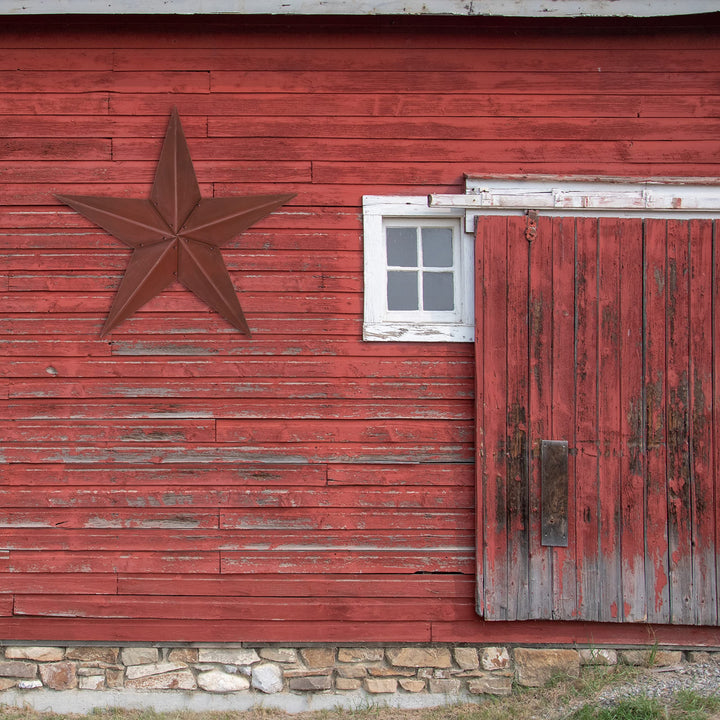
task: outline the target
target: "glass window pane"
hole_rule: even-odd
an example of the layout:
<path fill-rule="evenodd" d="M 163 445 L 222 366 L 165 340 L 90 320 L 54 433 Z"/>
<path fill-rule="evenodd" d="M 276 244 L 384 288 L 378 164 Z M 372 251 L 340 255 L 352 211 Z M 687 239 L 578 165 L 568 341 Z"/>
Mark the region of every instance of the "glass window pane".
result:
<path fill-rule="evenodd" d="M 452 228 L 432 227 L 422 228 L 422 241 L 423 263 L 424 267 L 453 267 Z"/>
<path fill-rule="evenodd" d="M 409 311 L 418 309 L 418 274 L 415 272 L 390 271 L 387 275 L 387 290 L 388 310 L 401 310 Z"/>
<path fill-rule="evenodd" d="M 417 267 L 417 229 L 414 227 L 386 227 L 387 249 L 387 260 L 388 266 L 413 267 Z"/>
<path fill-rule="evenodd" d="M 454 282 L 453 273 L 441 272 L 442 273 L 430 272 L 425 272 L 423 275 L 423 309 L 427 311 L 450 311 L 454 310 Z"/>

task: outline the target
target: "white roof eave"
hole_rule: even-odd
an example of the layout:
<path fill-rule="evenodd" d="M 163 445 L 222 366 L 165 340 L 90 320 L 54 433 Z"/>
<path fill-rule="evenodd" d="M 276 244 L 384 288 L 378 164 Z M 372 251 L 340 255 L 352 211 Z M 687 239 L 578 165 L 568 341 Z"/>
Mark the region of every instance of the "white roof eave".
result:
<path fill-rule="evenodd" d="M 231 14 L 326 15 L 432 15 L 465 16 L 545 17 L 643 17 L 685 15 L 718 12 L 718 0 L 0 0 L 0 15 L 69 14 Z"/>

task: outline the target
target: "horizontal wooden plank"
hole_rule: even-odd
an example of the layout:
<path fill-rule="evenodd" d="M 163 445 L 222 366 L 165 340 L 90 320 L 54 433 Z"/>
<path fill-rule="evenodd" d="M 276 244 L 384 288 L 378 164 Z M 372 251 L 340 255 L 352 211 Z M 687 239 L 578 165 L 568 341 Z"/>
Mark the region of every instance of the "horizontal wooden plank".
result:
<path fill-rule="evenodd" d="M 393 598 L 407 597 L 424 598 L 455 598 L 472 600 L 474 591 L 474 578 L 460 575 L 435 575 L 431 574 L 407 575 L 374 575 L 330 574 L 280 575 L 179 575 L 159 576 L 137 575 L 118 575 L 118 595 L 167 595 L 174 594 L 178 596 L 207 595 L 218 597 L 283 597 L 312 598 L 316 597 Z"/>
<path fill-rule="evenodd" d="M 386 599 L 364 598 L 359 602 L 354 598 L 337 597 L 318 599 L 310 603 L 305 599 L 276 598 L 216 597 L 184 597 L 181 603 L 173 596 L 139 597 L 135 596 L 107 597 L 70 595 L 66 596 L 19 595 L 15 598 L 14 615 L 18 616 L 103 618 L 213 619 L 297 621 L 318 621 L 325 620 L 357 622 L 400 621 L 430 621 L 442 618 L 447 621 L 471 620 L 474 612 L 471 604 L 449 598 L 437 599 L 414 599 L 398 598 L 389 605 Z M 11 607 L 4 613 L 0 595 L 0 614 L 10 614 Z"/>
<path fill-rule="evenodd" d="M 296 315 L 291 313 L 281 314 L 265 312 L 254 317 L 253 337 L 242 335 L 206 308 L 204 313 L 148 313 L 141 310 L 123 323 L 106 339 L 96 339 L 96 345 L 119 355 L 215 355 L 214 346 L 220 355 L 253 354 L 303 354 L 302 348 L 315 347 L 319 354 L 327 355 L 334 342 L 351 340 L 359 345 L 361 341 L 361 318 L 352 316 L 324 316 L 308 313 Z M 0 335 L 12 336 L 19 348 L 28 347 L 31 351 L 19 354 L 14 346 L 3 348 L 3 353 L 19 356 L 39 355 L 33 344 L 37 338 L 42 342 L 50 338 L 60 341 L 73 338 L 78 335 L 95 336 L 99 333 L 104 314 L 54 313 L 51 317 L 28 313 L 0 316 Z M 188 303 L 196 302 L 192 295 L 188 295 Z M 288 344 L 288 334 L 293 336 L 292 344 Z M 0 337 L 0 341 L 7 344 L 8 338 Z M 411 346 L 398 343 L 398 348 Z M 106 354 L 91 351 L 90 355 Z"/>
<path fill-rule="evenodd" d="M 366 399 L 416 398 L 421 395 L 429 399 L 473 398 L 472 382 L 450 379 L 437 379 L 430 383 L 421 380 L 393 378 L 379 378 L 370 383 L 354 378 L 346 378 L 342 384 L 324 379 L 306 380 L 254 378 L 252 382 L 222 379 L 211 381 L 199 378 L 190 385 L 181 379 L 157 379 L 149 378 L 108 380 L 90 378 L 82 382 L 58 377 L 45 379 L 16 379 L 9 388 L 9 398 L 132 398 L 208 398 L 221 394 L 226 398 L 331 399 L 335 398 Z"/>
<path fill-rule="evenodd" d="M 431 466 L 383 466 L 379 465 L 365 466 L 353 464 L 341 465 L 336 464 L 327 466 L 328 485 L 387 485 L 392 486 L 415 485 L 460 485 L 470 487 L 474 487 L 474 465 L 441 465 L 435 464 Z"/>
<path fill-rule="evenodd" d="M 294 444 L 288 447 L 283 444 L 248 445 L 239 447 L 223 445 L 133 445 L 129 443 L 114 447 L 74 444 L 28 444 L 14 443 L 8 445 L 3 455 L 7 463 L 23 463 L 29 460 L 39 463 L 75 463 L 79 462 L 112 463 L 200 463 L 233 464 L 241 462 L 264 463 L 347 463 L 358 461 L 365 463 L 453 463 L 470 463 L 474 457 L 472 444 L 378 444 L 349 443 L 341 444 Z"/>
<path fill-rule="evenodd" d="M 359 329 L 359 321 L 329 318 L 328 322 L 338 328 L 339 332 L 333 337 L 315 337 L 309 332 L 290 339 L 286 336 L 261 334 L 256 327 L 253 338 L 228 333 L 217 335 L 209 334 L 207 326 L 205 334 L 163 337 L 157 332 L 157 337 L 117 333 L 111 341 L 106 339 L 76 343 L 72 338 L 75 333 L 89 335 L 99 333 L 100 318 L 77 316 L 66 316 L 62 318 L 64 332 L 52 332 L 55 326 L 48 323 L 46 319 L 24 315 L 0 319 L 0 346 L 5 357 L 22 357 L 51 358 L 46 367 L 53 367 L 52 360 L 58 358 L 120 356 L 182 356 L 189 359 L 217 355 L 222 358 L 254 357 L 353 356 L 363 359 L 377 354 L 387 358 L 412 357 L 418 352 L 418 344 L 406 342 L 384 343 L 381 348 L 361 341 L 359 337 L 348 334 L 348 328 Z M 441 358 L 466 358 L 472 345 L 468 343 L 434 343 L 434 356 Z M 263 317 L 266 326 L 278 324 L 280 330 L 290 325 L 289 319 Z M 235 412 L 223 411 L 226 416 L 232 416 Z M 218 398 L 219 407 L 223 407 L 224 400 Z M 173 414 L 178 414 L 179 410 L 176 405 Z M 141 400 L 138 411 L 144 408 Z"/>
<path fill-rule="evenodd" d="M 179 405 L 171 400 L 139 401 L 89 401 L 79 404 L 69 400 L 44 401 L 40 400 L 6 401 L 0 408 L 0 418 L 33 420 L 94 419 L 180 419 L 188 418 L 207 419 L 216 418 L 271 419 L 275 418 L 294 419 L 325 419 L 329 418 L 375 420 L 430 419 L 437 420 L 472 420 L 471 402 L 467 400 L 427 400 L 421 404 L 404 400 L 387 401 L 377 400 L 330 401 L 316 400 L 291 401 L 278 400 L 241 403 L 222 400 L 187 400 Z"/>
<path fill-rule="evenodd" d="M 5 617 L 10 617 L 14 615 L 14 604 L 15 598 L 11 596 L 0 595 L 0 616 Z"/>
<path fill-rule="evenodd" d="M 77 534 L 71 531 L 82 529 L 123 529 L 163 530 L 162 540 L 168 530 L 205 528 L 216 529 L 220 520 L 218 510 L 185 508 L 180 510 L 159 510 L 144 508 L 101 510 L 64 509 L 58 510 L 38 508 L 20 510 L 3 508 L 0 512 L 0 536 L 11 542 L 12 529 L 21 528 L 26 535 L 10 543 L 17 549 L 34 549 L 39 551 L 49 548 L 69 550 L 96 547 L 97 535 L 90 533 Z M 142 549 L 155 548 L 147 538 L 143 544 L 129 538 L 121 543 L 119 536 L 114 535 L 115 546 L 122 544 L 123 549 L 133 548 Z M 42 533 L 41 528 L 48 528 L 60 533 L 50 542 L 47 533 Z M 33 528 L 32 536 L 27 535 L 27 528 Z M 106 540 L 105 547 L 111 541 Z M 191 550 L 196 547 L 184 547 Z"/>
<path fill-rule="evenodd" d="M 521 143 L 493 140 L 428 140 L 424 141 L 379 139 L 326 139 L 320 144 L 315 139 L 292 138 L 255 139 L 251 144 L 241 139 L 226 138 L 198 139 L 193 144 L 193 156 L 204 160 L 231 157 L 247 160 L 266 158 L 270 160 L 299 160 L 357 162 L 382 162 L 393 156 L 395 163 L 415 163 L 420 155 L 424 161 L 464 162 L 469 157 L 482 158 L 486 162 L 522 161 L 530 157 L 538 161 L 564 162 L 569 157 L 582 157 L 584 162 L 591 160 L 610 162 L 701 162 L 710 155 L 716 157 L 720 153 L 718 140 L 689 140 L 673 143 L 670 136 L 665 141 L 647 141 L 641 138 L 627 138 L 621 141 L 528 140 Z M 137 160 L 155 153 L 151 140 L 118 138 L 113 141 L 113 156 L 121 160 Z M 297 227 L 304 227 L 301 216 L 295 213 Z M 293 211 L 287 211 L 284 216 L 290 223 L 293 219 Z"/>
<path fill-rule="evenodd" d="M 55 485 L 69 487 L 79 487 L 85 485 L 109 487 L 118 486 L 157 486 L 161 487 L 207 485 L 214 487 L 229 485 L 234 487 L 255 486 L 288 486 L 299 485 L 305 487 L 324 486 L 327 481 L 327 468 L 322 465 L 263 465 L 239 464 L 233 467 L 184 465 L 162 466 L 157 464 L 134 466 L 104 466 L 92 463 L 66 465 L 62 464 L 46 465 L 22 464 L 3 465 L 3 482 L 7 485 L 17 485 L 37 488 Z M 444 466 L 450 470 L 456 466 Z"/>
<path fill-rule="evenodd" d="M 273 162 L 266 158 L 256 162 L 229 161 L 205 162 L 193 156 L 193 163 L 199 182 L 215 181 L 252 183 L 257 182 L 290 183 L 312 181 L 310 161 L 285 161 Z M 69 156 L 63 159 L 63 179 L 69 184 L 81 182 L 106 184 L 135 182 L 138 186 L 132 196 L 139 197 L 148 197 L 153 180 L 159 146 L 148 157 L 136 162 L 121 162 L 114 159 L 112 163 L 98 163 Z M 59 183 L 57 161 L 41 158 L 25 161 L 0 158 L 0 169 L 4 182 L 31 183 Z"/>
<path fill-rule="evenodd" d="M 422 420 L 401 420 L 395 419 L 376 421 L 371 424 L 363 420 L 347 420 L 338 418 L 331 420 L 308 421 L 304 420 L 270 420 L 254 419 L 250 421 L 221 419 L 216 421 L 216 442 L 221 443 L 279 443 L 364 443 L 375 442 L 383 444 L 394 443 L 449 443 L 472 442 L 474 437 L 474 423 L 468 423 Z"/>
<path fill-rule="evenodd" d="M 474 375 L 472 362 L 464 358 L 407 358 L 339 357 L 303 358 L 294 356 L 276 359 L 268 358 L 254 358 L 210 357 L 190 359 L 180 356 L 152 357 L 115 356 L 106 358 L 56 358 L 49 366 L 47 360 L 16 357 L 5 359 L 0 357 L 0 375 L 10 378 L 26 378 L 39 376 L 97 378 L 110 377 L 133 378 L 194 378 L 215 377 L 224 378 L 287 377 L 310 378 L 443 378 L 447 377 L 470 378 Z"/>
<path fill-rule="evenodd" d="M 230 272 L 290 272 L 294 273 L 311 272 L 361 272 L 362 260 L 360 248 L 356 247 L 354 251 L 337 251 L 333 254 L 329 249 L 326 253 L 287 250 L 282 253 L 231 248 L 223 248 L 223 256 Z M 31 250 L 9 250 L 0 253 L 0 259 L 7 271 L 42 269 L 44 271 L 112 270 L 124 273 L 130 255 L 118 241 L 115 248 L 89 254 L 85 252 L 68 250 L 54 250 L 41 255 Z M 33 295 L 40 303 L 43 297 L 38 293 Z M 10 301 L 11 295 L 3 298 Z M 79 295 L 79 300 L 88 300 Z M 352 215 L 358 216 L 359 210 Z"/>
<path fill-rule="evenodd" d="M 366 72 L 336 71 L 267 71 L 245 72 L 214 70 L 210 72 L 210 92 L 336 93 L 351 90 L 356 93 L 408 93 L 408 88 L 417 88 L 419 92 L 504 94 L 527 91 L 529 85 L 532 94 L 565 93 L 581 88 L 584 93 L 633 94 L 711 94 L 718 82 L 718 72 L 705 72 L 689 71 L 684 67 L 682 72 L 598 72 L 596 68 L 591 71 L 571 72 L 566 67 L 564 71 L 537 73 L 529 83 L 526 73 L 519 71 L 465 71 L 451 72 L 429 70 Z M 134 81 L 128 77 L 117 82 L 130 84 Z M 123 73 L 129 77 L 135 73 Z M 59 88 L 67 90 L 62 83 Z M 89 89 L 98 89 L 91 84 Z"/>
<path fill-rule="evenodd" d="M 133 543 L 133 548 L 146 549 L 156 535 L 155 530 L 162 530 L 160 544 L 169 542 L 167 538 L 172 537 L 173 547 L 196 542 L 189 530 L 202 530 L 198 541 L 201 545 L 206 537 L 216 548 L 225 535 L 230 543 L 235 530 L 251 532 L 250 542 L 258 542 L 265 532 L 275 533 L 283 530 L 302 533 L 315 533 L 341 530 L 355 532 L 385 531 L 389 528 L 417 533 L 419 527 L 425 533 L 441 532 L 466 536 L 473 530 L 473 514 L 471 509 L 389 509 L 366 508 L 359 510 L 343 508 L 249 508 L 242 511 L 224 510 L 217 508 L 181 508 L 170 510 L 147 508 L 79 508 L 63 509 L 30 508 L 0 510 L 0 534 L 10 537 L 14 529 L 24 529 L 17 542 L 36 543 L 34 534 L 43 528 L 59 532 L 55 541 L 58 550 L 75 538 L 80 543 L 77 548 L 90 547 L 95 536 L 92 532 L 74 534 L 70 531 L 112 531 L 123 530 L 122 534 L 103 534 L 111 541 Z M 183 529 L 182 536 L 169 536 L 166 532 Z M 143 530 L 140 536 L 127 535 L 129 530 Z M 27 536 L 27 528 L 33 528 L 33 536 Z M 223 533 L 210 533 L 219 528 Z M 41 533 L 42 538 L 48 538 L 47 533 Z"/>
<path fill-rule="evenodd" d="M 313 532 L 326 529 L 356 528 L 365 530 L 389 528 L 414 528 L 467 530 L 474 528 L 473 507 L 462 507 L 465 503 L 460 502 L 461 508 L 456 509 L 452 504 L 441 508 L 412 508 L 398 507 L 391 510 L 384 508 L 364 508 L 360 510 L 344 507 L 341 512 L 326 508 L 272 508 L 265 510 L 256 507 L 251 510 L 237 511 L 222 509 L 220 513 L 220 527 L 224 529 L 295 529 L 302 528 Z"/>
<path fill-rule="evenodd" d="M 362 279 L 356 274 L 345 272 L 329 273 L 325 276 L 308 274 L 272 273 L 253 273 L 244 272 L 231 274 L 235 286 L 242 288 L 243 292 L 256 293 L 263 292 L 283 295 L 289 292 L 295 292 L 305 295 L 309 293 L 317 293 L 321 296 L 328 292 L 338 292 L 338 310 L 343 306 L 342 293 L 358 294 L 362 292 Z M 73 292 L 84 292 L 90 295 L 107 291 L 117 291 L 123 273 L 117 272 L 81 272 L 60 274 L 52 272 L 13 271 L 5 280 L 4 292 L 53 292 L 59 294 Z"/>
<path fill-rule="evenodd" d="M 14 573 L 0 573 L 0 593 L 4 594 L 17 593 L 40 593 L 44 595 L 52 595 L 57 594 L 66 595 L 77 594 L 116 595 L 118 586 L 118 578 L 116 574 L 100 572 L 92 575 L 82 574 L 64 574 L 59 572 L 22 574 Z"/>
<path fill-rule="evenodd" d="M 64 138 L 53 139 L 32 137 L 17 139 L 3 139 L 0 145 L 0 162 L 30 160 L 58 161 L 70 158 L 77 160 L 110 162 L 112 157 L 111 140 L 101 138 L 74 138 L 70 141 Z M 1 77 L 4 73 L 0 72 L 0 83 L 2 83 Z M 3 224 L 7 223 L 6 219 Z"/>
<path fill-rule="evenodd" d="M 157 92 L 157 88 L 162 87 L 169 93 L 180 92 L 203 93 L 210 91 L 209 73 L 191 70 L 165 72 L 161 71 L 125 72 L 85 70 L 76 72 L 63 69 L 58 70 L 56 66 L 52 71 L 34 70 L 0 70 L 0 86 L 7 92 L 65 93 L 76 92 L 80 85 L 86 92 L 137 92 L 152 91 Z"/>
<path fill-rule="evenodd" d="M 15 418 L 10 420 L 0 420 L 0 434 L 6 442 L 38 443 L 49 442 L 55 444 L 59 442 L 137 443 L 135 442 L 160 443 L 214 442 L 216 438 L 215 420 L 187 420 L 175 419 L 171 422 L 163 421 L 136 420 L 130 421 L 103 419 L 102 423 L 87 421 L 38 421 Z"/>
<path fill-rule="evenodd" d="M 0 92 L 0 115 L 40 115 L 44 114 L 59 115 L 107 115 L 109 111 L 109 92 L 98 92 L 92 93 L 78 92 L 76 87 L 75 92 L 64 93 L 51 93 L 43 94 L 19 92 L 15 93 Z"/>
<path fill-rule="evenodd" d="M 93 575 L 99 573 L 117 573 L 122 572 L 135 574 L 144 573 L 215 573 L 219 571 L 219 552 L 200 552 L 184 553 L 96 551 L 82 549 L 77 551 L 47 551 L 40 553 L 33 551 L 11 551 L 6 561 L 0 563 L 0 572 L 27 573 L 88 573 Z"/>
<path fill-rule="evenodd" d="M 40 618 L 6 618 L 3 623 L 7 636 L 47 642 L 47 638 L 60 638 L 66 642 L 143 642 L 150 643 L 199 642 L 220 643 L 224 642 L 287 643 L 320 642 L 348 643 L 351 636 L 354 642 L 390 642 L 394 638 L 398 643 L 429 642 L 431 638 L 431 622 L 368 622 L 330 621 L 304 622 L 221 620 L 197 620 L 193 621 L 146 619 Z"/>
<path fill-rule="evenodd" d="M 150 486 L 208 486 L 218 487 L 231 485 L 235 487 L 256 486 L 296 486 L 309 487 L 331 485 L 386 486 L 455 486 L 472 487 L 474 483 L 474 467 L 470 464 L 435 464 L 428 466 L 417 464 L 392 465 L 351 463 L 344 465 L 266 465 L 239 464 L 233 467 L 200 465 L 185 466 L 181 465 L 163 466 L 157 464 L 135 466 L 83 464 L 48 464 L 40 466 L 22 463 L 3 466 L 3 484 L 39 488 L 56 485 L 76 488 L 87 485 L 108 487 L 137 485 L 144 488 Z"/>
<path fill-rule="evenodd" d="M 231 115 L 237 117 L 261 116 L 352 117 L 511 117 L 525 117 L 530 103 L 535 117 L 584 118 L 702 117 L 713 118 L 720 108 L 720 98 L 712 95 L 680 94 L 667 95 L 646 93 L 630 94 L 589 94 L 576 88 L 571 91 L 537 94 L 529 87 L 514 93 L 492 95 L 483 93 L 450 94 L 444 89 L 435 94 L 428 94 L 424 88 L 411 93 L 405 91 L 394 94 L 355 94 L 347 92 L 294 94 L 257 92 L 249 93 L 176 94 L 173 99 L 183 117 L 198 113 L 208 117 Z M 115 93 L 109 99 L 111 113 L 122 115 L 135 113 L 167 116 L 167 97 L 163 94 L 146 93 L 134 95 Z M 0 93 L 0 110 L 3 97 Z"/>
<path fill-rule="evenodd" d="M 110 70 L 114 69 L 114 52 L 110 49 L 86 49 L 82 48 L 70 49 L 61 49 L 57 48 L 50 51 L 40 48 L 16 48 L 11 51 L 6 49 L 0 50 L 0 70 L 37 70 L 56 71 L 59 67 L 66 71 Z"/>
<path fill-rule="evenodd" d="M 222 552 L 221 571 L 227 573 L 308 572 L 373 573 L 456 573 L 467 574 L 471 573 L 474 565 L 474 550 L 466 552 L 425 551 L 420 553 L 387 551 L 378 553 L 368 552 L 346 552 L 342 551 L 312 552 L 308 551 L 296 556 L 282 556 L 269 552 Z"/>
<path fill-rule="evenodd" d="M 325 207 L 310 207 L 288 206 L 258 221 L 255 225 L 260 229 L 278 228 L 282 227 L 301 230 L 312 229 L 351 229 L 359 230 L 361 225 L 361 214 L 359 208 Z M 93 223 L 74 211 L 61 206 L 55 207 L 52 203 L 56 199 L 48 195 L 48 205 L 40 207 L 36 205 L 16 206 L 9 208 L 0 207 L 0 228 L 14 229 L 18 227 L 29 228 L 59 228 L 75 230 L 96 227 Z M 35 140 L 10 140 L 0 148 L 0 154 L 4 151 L 32 155 Z M 98 148 L 89 148 L 90 154 L 103 155 L 102 140 L 83 141 L 83 143 L 98 144 Z M 300 259 L 300 269 L 310 269 L 307 265 L 313 261 L 306 251 Z M 152 156 L 159 152 L 156 148 L 147 152 Z M 227 249 L 228 257 L 234 257 L 232 249 Z M 113 140 L 113 148 L 122 140 Z M 50 147 L 48 152 L 54 152 L 56 148 Z M 266 269 L 277 269 L 274 264 Z M 67 148 L 67 152 L 74 152 L 72 148 Z M 122 249 L 122 245 L 118 244 L 118 249 Z"/>
<path fill-rule="evenodd" d="M 549 636 L 555 644 L 576 647 L 583 644 L 592 647 L 604 645 L 614 647 L 626 645 L 649 646 L 657 640 L 659 645 L 682 648 L 689 647 L 715 647 L 720 641 L 720 629 L 709 627 L 677 626 L 640 623 L 614 623 L 535 621 L 518 623 L 506 622 L 449 622 L 435 621 L 432 626 L 432 641 L 440 643 L 469 642 L 490 643 L 546 644 Z"/>
<path fill-rule="evenodd" d="M 328 123 L 326 118 L 300 117 L 281 118 L 213 117 L 209 119 L 207 133 L 209 137 L 250 138 L 274 137 L 291 138 L 357 138 L 380 139 L 389 138 L 422 139 L 529 141 L 573 140 L 588 142 L 640 138 L 645 141 L 666 140 L 671 137 L 677 140 L 711 140 L 717 137 L 717 121 L 713 119 L 645 118 L 562 118 L 522 117 L 458 118 L 434 117 L 432 112 L 427 111 L 418 116 L 395 118 L 362 117 L 334 118 L 332 123 Z M 32 125 L 22 126 L 19 118 L 16 124 L 11 124 L 8 136 L 32 132 Z"/>
<path fill-rule="evenodd" d="M 362 310 L 362 296 L 354 293 L 311 293 L 295 294 L 249 293 L 241 292 L 241 304 L 247 316 L 272 308 L 274 313 L 317 313 L 359 315 Z M 30 296 L 26 293 L 16 293 L 10 292 L 0 295 L 0 301 L 9 313 L 25 313 L 30 311 L 32 301 L 37 312 L 48 313 L 55 311 L 62 313 L 71 312 L 73 308 L 82 307 L 84 312 L 107 313 L 112 301 L 113 293 L 102 294 L 64 293 L 36 293 Z M 197 313 L 204 309 L 207 315 L 207 308 L 195 294 L 188 293 L 163 293 L 147 303 L 142 311 L 149 313 L 164 313 L 168 312 Z"/>
<path fill-rule="evenodd" d="M 65 139 L 73 143 L 75 138 L 140 137 L 164 138 L 167 128 L 167 122 L 164 118 L 150 117 L 130 117 L 101 114 L 94 116 L 81 116 L 74 115 L 69 117 L 44 113 L 39 115 L 12 115 L 3 119 L 3 136 L 9 138 L 14 137 L 18 138 L 49 137 Z M 187 138 L 208 136 L 206 119 L 199 116 L 182 117 L 183 130 Z"/>
<path fill-rule="evenodd" d="M 188 67 L 207 70 L 252 72 L 263 71 L 396 71 L 417 72 L 419 68 L 433 68 L 444 71 L 466 71 L 472 54 L 473 66 L 485 72 L 511 71 L 531 74 L 553 72 L 670 72 L 696 68 L 702 71 L 720 71 L 720 53 L 697 49 L 675 50 L 637 48 L 609 53 L 605 50 L 554 47 L 552 53 L 545 48 L 506 47 L 501 51 L 480 47 L 468 52 L 449 52 L 444 48 L 425 48 L 421 50 L 402 48 L 375 48 L 371 54 L 364 49 L 309 47 L 282 50 L 238 47 L 215 49 L 186 49 L 180 54 L 173 50 L 149 48 L 115 51 L 115 71 L 138 71 L 151 67 L 158 70 L 182 70 Z M 37 63 L 38 52 L 19 51 L 20 55 L 17 66 L 21 69 L 32 69 L 33 62 Z M 75 59 L 76 64 L 67 69 L 83 69 L 82 60 Z M 48 56 L 63 54 L 53 51 L 44 54 Z M 11 61 L 12 53 L 8 53 L 6 63 Z M 5 63 L 0 55 L 0 68 Z"/>
<path fill-rule="evenodd" d="M 293 292 L 301 294 L 333 292 L 342 293 L 361 293 L 363 288 L 362 279 L 357 273 L 341 272 L 323 274 L 276 272 L 251 273 L 244 272 L 230 274 L 234 284 L 245 292 L 257 293 L 262 292 L 283 294 Z M 41 292 L 48 291 L 57 293 L 74 292 L 85 292 L 89 294 L 117 290 L 122 276 L 121 272 L 70 272 L 63 274 L 52 272 L 13 271 L 5 279 L 4 292 Z"/>
<path fill-rule="evenodd" d="M 473 508 L 472 488 L 449 486 L 422 488 L 411 486 L 391 489 L 385 486 L 355 487 L 350 486 L 302 488 L 284 487 L 261 488 L 249 487 L 238 489 L 233 486 L 223 487 L 189 486 L 183 487 L 174 484 L 166 488 L 120 487 L 45 487 L 41 489 L 17 487 L 0 487 L 0 508 L 125 508 L 129 507 L 154 509 L 167 508 L 266 508 L 276 507 L 287 508 L 346 508 L 350 509 L 369 508 Z"/>
<path fill-rule="evenodd" d="M 249 228 L 236 240 L 227 245 L 228 250 L 238 247 L 246 250 L 261 250 L 275 252 L 290 250 L 331 252 L 344 251 L 359 252 L 362 247 L 362 239 L 355 230 L 325 229 L 302 230 Z M 22 249 L 32 249 L 45 251 L 56 250 L 102 250 L 106 252 L 116 252 L 122 248 L 114 238 L 100 229 L 66 230 L 59 231 L 55 228 L 35 228 L 28 230 L 10 228 L 0 231 L 0 248 L 15 252 Z M 30 201 L 38 186 L 20 183 L 8 186 L 11 192 L 15 192 Z M 80 185 L 59 186 L 58 191 L 75 193 L 76 189 L 83 189 L 92 193 L 98 189 L 94 184 Z M 287 185 L 287 189 L 302 192 L 310 186 L 293 183 Z M 359 186 L 350 186 L 356 188 L 353 203 L 358 202 L 363 192 Z M 239 188 L 237 184 L 215 183 L 216 188 L 230 187 Z M 268 194 L 279 191 L 277 185 L 267 184 Z M 398 186 L 385 186 L 389 195 L 398 190 Z M 322 185 L 322 192 L 330 194 L 332 186 Z M 143 192 L 136 190 L 128 197 L 141 197 Z M 42 270 L 37 267 L 25 269 L 28 274 Z M 404 190 L 410 195 L 417 191 L 406 185 Z M 277 275 L 280 271 L 268 268 L 267 273 Z M 220 195 L 239 194 L 243 193 L 221 191 Z M 461 192 L 461 188 L 454 186 L 447 186 L 453 191 Z M 43 190 L 43 204 L 47 202 L 48 193 Z M 254 189 L 259 184 L 249 183 Z M 40 185 L 46 189 L 54 186 Z M 81 275 L 75 268 L 74 273 Z"/>
<path fill-rule="evenodd" d="M 360 161 L 354 158 L 350 161 L 313 161 L 313 172 L 318 182 L 329 182 L 368 183 L 368 192 L 372 192 L 373 183 L 385 184 L 396 182 L 400 184 L 449 183 L 462 183 L 465 175 L 483 177 L 524 174 L 537 175 L 574 175 L 592 177 L 676 177 L 680 178 L 711 177 L 720 174 L 720 165 L 712 157 L 688 158 L 683 162 L 657 156 L 643 160 L 636 158 L 621 159 L 612 154 L 603 158 L 585 154 L 563 157 L 549 157 L 544 153 L 531 154 L 513 160 L 470 157 L 464 160 L 443 162 L 435 160 L 421 163 L 405 162 L 401 163 Z"/>
<path fill-rule="evenodd" d="M 260 550 L 277 553 L 289 558 L 320 551 L 354 552 L 383 551 L 390 549 L 395 552 L 413 554 L 423 550 L 468 553 L 474 546 L 472 530 L 414 528 L 369 530 L 316 530 L 308 537 L 308 529 L 296 530 L 212 530 L 210 526 L 199 529 L 197 525 L 168 524 L 166 528 L 139 525 L 135 527 L 109 528 L 101 526 L 102 516 L 97 516 L 95 528 L 73 529 L 62 523 L 62 529 L 35 527 L 30 535 L 25 528 L 1 528 L 0 533 L 6 550 L 44 552 L 69 551 L 82 547 L 102 551 L 153 552 L 157 553 L 229 551 L 254 552 Z M 69 519 L 74 513 L 66 512 Z"/>

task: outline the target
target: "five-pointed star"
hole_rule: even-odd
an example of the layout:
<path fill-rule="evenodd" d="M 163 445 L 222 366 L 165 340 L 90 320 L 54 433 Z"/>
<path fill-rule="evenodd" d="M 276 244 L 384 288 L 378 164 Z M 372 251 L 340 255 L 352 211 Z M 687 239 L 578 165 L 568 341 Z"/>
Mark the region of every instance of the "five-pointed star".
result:
<path fill-rule="evenodd" d="M 295 194 L 261 195 L 220 198 L 202 198 L 177 110 L 173 110 L 163 144 L 150 198 L 146 200 L 108 197 L 78 196 L 55 196 L 133 249 L 129 263 L 101 332 L 100 338 L 161 292 L 176 279 L 243 333 L 250 335 L 250 331 L 219 249 L 237 235 L 291 199 Z"/>

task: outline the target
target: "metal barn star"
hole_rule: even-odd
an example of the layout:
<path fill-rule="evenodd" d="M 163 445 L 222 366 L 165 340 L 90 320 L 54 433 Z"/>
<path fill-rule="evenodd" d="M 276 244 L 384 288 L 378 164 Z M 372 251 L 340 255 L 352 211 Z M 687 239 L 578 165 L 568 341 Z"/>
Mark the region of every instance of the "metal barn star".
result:
<path fill-rule="evenodd" d="M 219 198 L 202 198 L 177 110 L 173 110 L 163 144 L 150 197 L 146 200 L 108 197 L 78 196 L 55 196 L 134 250 L 100 335 L 104 336 L 114 327 L 132 315 L 144 304 L 159 294 L 176 279 L 239 330 L 249 336 L 250 331 L 219 249 L 237 235 L 290 200 L 295 194 L 259 195 Z"/>

